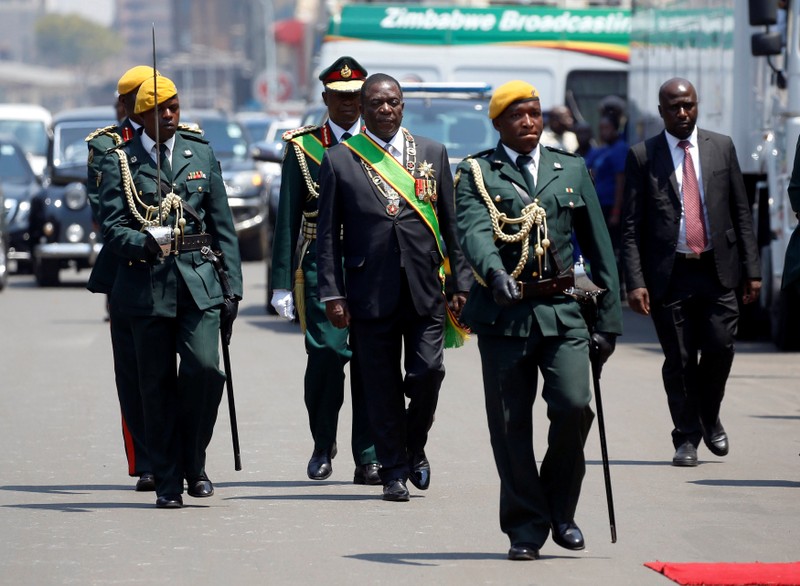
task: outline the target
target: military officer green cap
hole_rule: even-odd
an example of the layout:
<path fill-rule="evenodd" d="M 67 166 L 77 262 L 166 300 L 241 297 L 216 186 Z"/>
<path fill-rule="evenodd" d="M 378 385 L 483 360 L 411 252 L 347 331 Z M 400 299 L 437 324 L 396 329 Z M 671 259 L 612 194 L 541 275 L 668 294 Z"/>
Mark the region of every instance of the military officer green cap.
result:
<path fill-rule="evenodd" d="M 524 101 L 539 100 L 539 95 L 537 89 L 532 85 L 526 82 L 518 80 L 514 80 L 499 86 L 492 96 L 490 101 L 488 114 L 490 119 L 494 120 L 509 106 L 513 103 Z"/>
<path fill-rule="evenodd" d="M 352 93 L 360 91 L 363 84 L 367 76 L 367 72 L 354 58 L 347 56 L 343 56 L 338 59 L 329 67 L 320 73 L 319 77 L 326 89 L 331 91 Z"/>

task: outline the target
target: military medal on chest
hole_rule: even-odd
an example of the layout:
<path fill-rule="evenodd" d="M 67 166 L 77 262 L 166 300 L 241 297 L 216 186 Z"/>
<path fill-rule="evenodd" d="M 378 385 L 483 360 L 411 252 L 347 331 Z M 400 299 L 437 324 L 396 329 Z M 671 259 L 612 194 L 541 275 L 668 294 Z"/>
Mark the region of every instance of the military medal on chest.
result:
<path fill-rule="evenodd" d="M 418 165 L 416 170 L 421 177 L 415 179 L 415 194 L 420 201 L 429 202 L 435 202 L 437 198 L 436 189 L 435 171 L 432 164 L 424 161 Z"/>

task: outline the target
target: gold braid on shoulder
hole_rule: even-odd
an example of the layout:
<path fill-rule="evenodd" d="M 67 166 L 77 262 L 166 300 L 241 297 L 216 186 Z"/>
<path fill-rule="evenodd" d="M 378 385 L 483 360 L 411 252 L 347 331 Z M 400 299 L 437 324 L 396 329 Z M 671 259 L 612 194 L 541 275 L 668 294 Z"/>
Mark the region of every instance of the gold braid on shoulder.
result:
<path fill-rule="evenodd" d="M 123 142 L 121 137 L 117 132 L 112 132 L 119 127 L 116 125 L 110 125 L 105 127 L 99 128 L 89 134 L 84 140 L 88 142 L 101 135 L 106 135 L 112 138 L 115 145 L 119 145 Z"/>
<path fill-rule="evenodd" d="M 541 274 L 542 260 L 550 243 L 548 235 L 545 209 L 539 206 L 537 198 L 523 209 L 520 218 L 510 218 L 504 213 L 500 212 L 487 191 L 484 182 L 482 172 L 476 159 L 468 159 L 476 187 L 489 212 L 495 239 L 505 243 L 513 243 L 520 242 L 522 249 L 519 261 L 510 276 L 515 279 L 519 276 L 528 260 L 529 253 L 531 232 L 536 228 L 536 245 L 533 252 L 538 258 Z M 513 234 L 507 234 L 502 229 L 507 225 L 520 225 L 520 230 Z M 483 287 L 488 286 L 479 275 L 475 274 L 476 279 Z"/>
<path fill-rule="evenodd" d="M 298 164 L 308 189 L 309 199 L 318 198 L 319 196 L 319 184 L 312 179 L 304 151 L 302 149 L 297 143 L 292 141 L 291 143 L 297 158 Z M 318 216 L 318 210 L 315 209 L 313 212 L 303 212 L 304 218 L 314 218 Z"/>
<path fill-rule="evenodd" d="M 172 192 L 161 198 L 160 205 L 160 219 L 158 213 L 158 207 L 146 204 L 140 198 L 131 174 L 127 156 L 123 149 L 118 148 L 114 152 L 118 155 L 120 166 L 123 188 L 128 206 L 134 218 L 142 224 L 142 229 L 149 226 L 164 225 L 171 211 L 175 209 L 176 215 L 175 226 L 182 236 L 186 222 L 183 216 L 182 201 L 179 195 Z M 144 216 L 138 209 L 144 209 Z"/>

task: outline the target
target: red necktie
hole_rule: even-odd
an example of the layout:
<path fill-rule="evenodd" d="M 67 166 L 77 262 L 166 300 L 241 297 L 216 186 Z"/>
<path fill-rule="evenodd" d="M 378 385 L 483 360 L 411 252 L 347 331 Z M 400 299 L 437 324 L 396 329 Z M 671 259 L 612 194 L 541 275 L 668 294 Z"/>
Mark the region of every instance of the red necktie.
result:
<path fill-rule="evenodd" d="M 691 142 L 682 139 L 677 145 L 684 150 L 683 176 L 682 180 L 683 200 L 685 219 L 686 243 L 690 250 L 696 253 L 702 253 L 706 246 L 707 240 L 703 210 L 697 178 L 690 150 Z"/>

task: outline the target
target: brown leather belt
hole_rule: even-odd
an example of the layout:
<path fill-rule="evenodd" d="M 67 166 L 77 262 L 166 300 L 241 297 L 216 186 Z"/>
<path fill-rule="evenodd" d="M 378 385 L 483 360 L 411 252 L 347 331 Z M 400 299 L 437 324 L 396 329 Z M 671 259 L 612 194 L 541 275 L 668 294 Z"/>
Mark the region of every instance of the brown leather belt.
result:
<path fill-rule="evenodd" d="M 552 278 L 526 282 L 517 281 L 518 288 L 522 299 L 542 297 L 549 297 L 561 293 L 574 287 L 574 274 L 570 272 Z"/>
<path fill-rule="evenodd" d="M 175 240 L 175 244 L 177 252 L 185 252 L 198 251 L 205 246 L 211 246 L 212 238 L 210 234 L 204 233 L 200 234 L 186 235 L 182 237 L 178 236 Z"/>

